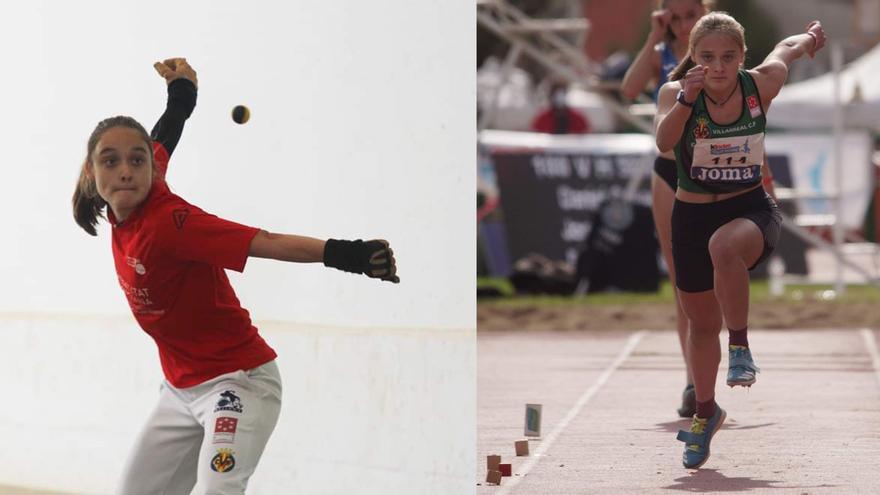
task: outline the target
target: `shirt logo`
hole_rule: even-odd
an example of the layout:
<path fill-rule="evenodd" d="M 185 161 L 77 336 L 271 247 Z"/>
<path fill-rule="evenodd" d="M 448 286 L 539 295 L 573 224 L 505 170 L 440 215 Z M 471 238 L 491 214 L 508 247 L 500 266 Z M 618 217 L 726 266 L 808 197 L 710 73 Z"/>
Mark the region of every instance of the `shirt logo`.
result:
<path fill-rule="evenodd" d="M 705 139 L 709 137 L 710 133 L 708 124 L 708 120 L 704 117 L 698 117 L 696 120 L 696 125 L 694 129 L 694 137 L 698 139 Z"/>
<path fill-rule="evenodd" d="M 742 146 L 737 145 L 733 145 L 728 143 L 718 144 L 714 144 L 710 145 L 710 155 L 720 155 L 732 153 L 745 153 L 747 154 L 751 152 L 751 149 L 748 144 L 748 138 Z"/>
<path fill-rule="evenodd" d="M 211 462 L 211 469 L 216 472 L 222 473 L 231 471 L 235 466 L 234 450 L 229 449 L 218 449 L 218 453 L 213 458 Z"/>
<path fill-rule="evenodd" d="M 133 268 L 135 272 L 139 275 L 143 275 L 147 272 L 144 266 L 138 259 L 126 256 L 126 261 L 127 265 Z"/>
<path fill-rule="evenodd" d="M 757 100 L 756 96 L 752 95 L 747 97 L 747 104 L 749 108 L 750 112 L 752 118 L 756 118 L 762 114 L 762 112 Z"/>
<path fill-rule="evenodd" d="M 182 229 L 187 218 L 189 214 L 189 210 L 184 208 L 180 208 L 182 209 L 177 209 L 173 210 L 172 214 L 175 225 L 178 230 Z"/>
<path fill-rule="evenodd" d="M 217 403 L 214 409 L 214 412 L 223 411 L 230 411 L 239 413 L 243 413 L 243 406 L 239 398 L 233 390 L 226 390 L 220 394 L 220 398 Z"/>

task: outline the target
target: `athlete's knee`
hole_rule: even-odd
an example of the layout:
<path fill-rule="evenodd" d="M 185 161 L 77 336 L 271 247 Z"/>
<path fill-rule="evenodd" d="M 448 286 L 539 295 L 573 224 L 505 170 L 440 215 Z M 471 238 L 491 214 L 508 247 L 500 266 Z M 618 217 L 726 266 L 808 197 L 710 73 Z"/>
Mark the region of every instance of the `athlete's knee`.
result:
<path fill-rule="evenodd" d="M 710 337 L 717 335 L 721 328 L 722 324 L 722 317 L 719 307 L 706 304 L 696 304 L 692 301 L 682 301 L 681 308 L 689 323 L 689 331 L 691 335 L 697 338 Z"/>
<path fill-rule="evenodd" d="M 743 265 L 742 257 L 735 244 L 729 236 L 716 233 L 710 238 L 708 247 L 714 269 L 723 269 Z"/>
<path fill-rule="evenodd" d="M 711 315 L 694 315 L 689 317 L 689 331 L 692 338 L 699 340 L 716 338 L 721 329 L 722 321 L 720 317 L 715 317 Z"/>

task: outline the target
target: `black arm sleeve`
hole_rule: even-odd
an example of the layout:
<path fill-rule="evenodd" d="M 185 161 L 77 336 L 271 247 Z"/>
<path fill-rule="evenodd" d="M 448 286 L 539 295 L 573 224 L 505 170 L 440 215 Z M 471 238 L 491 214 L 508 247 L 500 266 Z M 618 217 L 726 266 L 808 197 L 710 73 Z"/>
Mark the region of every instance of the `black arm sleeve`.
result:
<path fill-rule="evenodd" d="M 196 104 L 197 90 L 192 82 L 184 78 L 180 78 L 172 81 L 168 86 L 168 97 L 166 109 L 151 131 L 151 138 L 161 143 L 170 156 L 178 143 L 182 133 L 185 121 L 191 114 Z"/>

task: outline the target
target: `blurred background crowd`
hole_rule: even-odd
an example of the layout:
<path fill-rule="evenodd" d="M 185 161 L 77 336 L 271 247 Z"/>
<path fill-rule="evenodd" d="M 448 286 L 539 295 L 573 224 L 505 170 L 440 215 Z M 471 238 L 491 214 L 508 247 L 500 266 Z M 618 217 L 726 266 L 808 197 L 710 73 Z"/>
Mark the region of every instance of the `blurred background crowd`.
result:
<path fill-rule="evenodd" d="M 651 241 L 651 219 L 640 222 L 640 208 L 650 205 L 650 165 L 655 152 L 651 130 L 655 108 L 650 87 L 633 99 L 621 95 L 621 81 L 649 34 L 651 13 L 660 7 L 658 0 L 479 0 L 477 17 L 478 225 L 478 289 L 480 295 L 499 295 L 498 286 L 486 280 L 509 280 L 517 292 L 571 293 L 604 290 L 656 290 L 665 268 Z M 782 208 L 789 217 L 778 254 L 768 262 L 775 273 L 802 281 L 835 282 L 840 290 L 847 283 L 877 283 L 877 233 L 878 132 L 880 128 L 880 86 L 875 82 L 880 66 L 880 0 L 716 0 L 709 8 L 728 12 L 746 28 L 746 69 L 759 64 L 781 38 L 803 31 L 809 21 L 820 18 L 829 37 L 830 49 L 820 52 L 813 61 L 795 63 L 768 119 L 767 151 Z M 620 202 L 635 206 L 635 215 L 618 230 L 621 237 L 597 252 L 597 230 L 627 211 Z M 768 274 L 764 265 L 753 274 L 760 279 Z M 614 268 L 615 275 L 597 272 L 597 268 Z"/>

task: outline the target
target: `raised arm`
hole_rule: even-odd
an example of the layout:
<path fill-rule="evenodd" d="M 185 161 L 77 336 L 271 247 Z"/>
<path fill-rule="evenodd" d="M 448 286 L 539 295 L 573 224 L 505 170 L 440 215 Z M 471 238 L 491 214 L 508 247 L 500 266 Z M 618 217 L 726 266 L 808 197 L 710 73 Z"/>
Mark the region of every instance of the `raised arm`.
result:
<path fill-rule="evenodd" d="M 322 262 L 327 266 L 354 273 L 362 273 L 369 277 L 397 283 L 401 280 L 396 274 L 396 262 L 388 242 L 384 240 L 350 241 L 331 239 L 325 241 L 320 239 L 297 235 L 277 234 L 260 230 L 250 243 L 249 256 L 301 263 Z"/>
<path fill-rule="evenodd" d="M 196 73 L 184 58 L 173 58 L 154 63 L 154 68 L 167 82 L 168 99 L 166 109 L 151 131 L 151 138 L 161 143 L 170 156 L 176 147 L 182 134 L 185 121 L 191 114 L 196 104 L 197 92 L 197 77 Z"/>
<path fill-rule="evenodd" d="M 659 10 L 652 13 L 651 18 L 651 30 L 645 43 L 628 69 L 621 84 L 621 91 L 624 97 L 631 100 L 636 98 L 645 88 L 648 82 L 659 73 L 660 57 L 655 47 L 663 38 L 667 30 L 672 14 L 667 10 Z"/>
<path fill-rule="evenodd" d="M 762 63 L 752 71 L 764 106 L 766 110 L 772 100 L 780 91 L 786 80 L 789 68 L 794 61 L 806 54 L 813 58 L 815 53 L 824 47 L 826 40 L 825 32 L 819 21 L 813 21 L 808 25 L 805 33 L 791 36 L 779 42 Z"/>
<path fill-rule="evenodd" d="M 662 152 L 666 152 L 670 150 L 677 144 L 681 137 L 686 123 L 691 114 L 693 105 L 703 87 L 705 75 L 708 68 L 697 64 L 687 72 L 683 79 L 667 83 L 662 86 L 658 98 L 658 108 L 655 118 L 655 132 L 657 148 Z M 683 102 L 679 101 L 677 97 L 680 91 L 683 91 Z"/>

